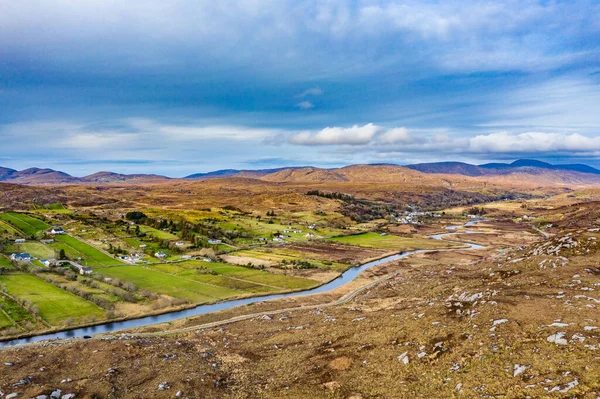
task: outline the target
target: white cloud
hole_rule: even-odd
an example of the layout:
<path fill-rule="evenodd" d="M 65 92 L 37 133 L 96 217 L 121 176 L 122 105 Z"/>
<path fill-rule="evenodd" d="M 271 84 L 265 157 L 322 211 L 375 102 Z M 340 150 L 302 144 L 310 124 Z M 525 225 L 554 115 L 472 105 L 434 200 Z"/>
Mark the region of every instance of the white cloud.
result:
<path fill-rule="evenodd" d="M 312 87 L 314 88 L 310 88 L 297 95 L 297 97 L 302 98 L 309 96 L 318 96 L 323 94 L 323 90 L 318 87 Z"/>
<path fill-rule="evenodd" d="M 468 150 L 472 152 L 481 153 L 515 153 L 546 152 L 558 152 L 562 151 L 577 152 L 591 152 L 600 150 L 600 137 L 589 137 L 576 133 L 571 134 L 557 133 L 529 132 L 518 134 L 512 134 L 505 132 L 499 132 L 486 135 L 479 135 L 470 139 Z"/>
<path fill-rule="evenodd" d="M 296 103 L 296 107 L 303 109 L 311 109 L 315 107 L 315 106 L 312 102 L 308 101 L 303 101 L 297 104 Z"/>
<path fill-rule="evenodd" d="M 380 135 L 378 139 L 383 143 L 406 143 L 404 144 L 412 143 L 416 141 L 416 139 L 410 135 L 409 130 L 403 127 L 395 128 L 388 130 Z"/>
<path fill-rule="evenodd" d="M 371 123 L 361 126 L 355 125 L 349 128 L 333 127 L 328 127 L 323 129 L 316 133 L 307 132 L 303 132 L 293 135 L 289 139 L 289 143 L 300 145 L 364 145 L 370 143 L 376 135 L 382 128 Z"/>

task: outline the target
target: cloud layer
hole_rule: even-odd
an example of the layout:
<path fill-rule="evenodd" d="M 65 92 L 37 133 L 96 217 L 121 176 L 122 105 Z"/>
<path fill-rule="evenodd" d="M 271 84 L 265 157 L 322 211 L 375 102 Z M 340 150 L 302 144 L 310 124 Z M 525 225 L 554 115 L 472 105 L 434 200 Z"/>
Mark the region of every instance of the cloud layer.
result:
<path fill-rule="evenodd" d="M 600 128 L 600 3 L 593 0 L 556 1 L 534 0 L 451 0 L 442 2 L 431 0 L 320 0 L 124 1 L 111 0 L 70 2 L 50 0 L 39 2 L 10 2 L 0 11 L 0 165 L 19 167 L 60 165 L 88 170 L 118 167 L 118 171 L 146 171 L 178 175 L 224 167 L 280 164 L 320 165 L 389 161 L 400 163 L 424 160 L 507 158 L 518 156 L 551 157 L 597 157 Z"/>

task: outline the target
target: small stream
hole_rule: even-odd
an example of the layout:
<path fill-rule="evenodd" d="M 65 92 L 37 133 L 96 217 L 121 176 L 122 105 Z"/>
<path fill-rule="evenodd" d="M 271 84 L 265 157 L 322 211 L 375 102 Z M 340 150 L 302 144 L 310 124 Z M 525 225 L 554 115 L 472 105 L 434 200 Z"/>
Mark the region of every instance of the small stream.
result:
<path fill-rule="evenodd" d="M 169 322 L 180 319 L 219 311 L 245 305 L 277 299 L 309 295 L 328 292 L 350 283 L 361 273 L 366 270 L 384 263 L 404 258 L 416 253 L 432 252 L 436 250 L 412 250 L 393 255 L 355 267 L 349 269 L 331 281 L 315 288 L 294 292 L 229 300 L 211 304 L 199 305 L 193 308 L 175 311 L 158 315 L 145 316 L 140 318 L 105 323 L 93 326 L 78 328 L 0 342 L 0 347 L 31 343 L 39 341 L 89 336 Z M 486 248 L 480 245 L 461 241 L 451 241 L 470 246 L 460 250 L 472 250 Z M 459 233 L 453 232 L 432 235 L 428 238 L 439 240 Z M 484 220 L 476 220 L 466 223 L 464 227 L 472 226 Z M 445 229 L 456 231 L 460 226 L 449 226 Z M 465 234 L 472 233 L 466 230 Z"/>

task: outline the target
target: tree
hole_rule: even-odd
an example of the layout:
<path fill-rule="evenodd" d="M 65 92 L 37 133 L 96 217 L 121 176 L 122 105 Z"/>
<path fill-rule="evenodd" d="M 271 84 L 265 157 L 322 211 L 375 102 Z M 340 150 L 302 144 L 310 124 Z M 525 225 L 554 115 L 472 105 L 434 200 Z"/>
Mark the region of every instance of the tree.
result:
<path fill-rule="evenodd" d="M 59 259 L 62 260 L 68 259 L 67 258 L 65 252 L 65 250 L 64 249 L 60 249 L 59 254 Z"/>

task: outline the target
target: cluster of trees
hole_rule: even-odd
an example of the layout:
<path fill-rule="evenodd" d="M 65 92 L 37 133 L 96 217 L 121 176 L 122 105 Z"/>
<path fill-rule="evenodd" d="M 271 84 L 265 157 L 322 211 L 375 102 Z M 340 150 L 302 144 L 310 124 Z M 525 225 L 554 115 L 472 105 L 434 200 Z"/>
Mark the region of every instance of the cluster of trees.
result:
<path fill-rule="evenodd" d="M 365 222 L 377 219 L 382 219 L 388 217 L 391 213 L 396 213 L 396 209 L 391 205 L 383 203 L 378 203 L 374 202 L 356 200 L 352 202 L 345 202 L 340 212 L 345 216 L 349 217 L 356 222 Z"/>
<path fill-rule="evenodd" d="M 300 269 L 310 269 L 319 268 L 316 265 L 308 261 L 294 259 L 296 260 L 287 260 L 283 259 L 282 264 L 286 265 L 290 265 L 293 267 L 291 268 Z"/>
<path fill-rule="evenodd" d="M 338 192 L 325 192 L 318 190 L 309 190 L 306 195 L 312 196 L 316 196 L 331 199 L 333 199 L 345 201 L 351 201 L 355 200 L 354 196 L 351 195 Z"/>

